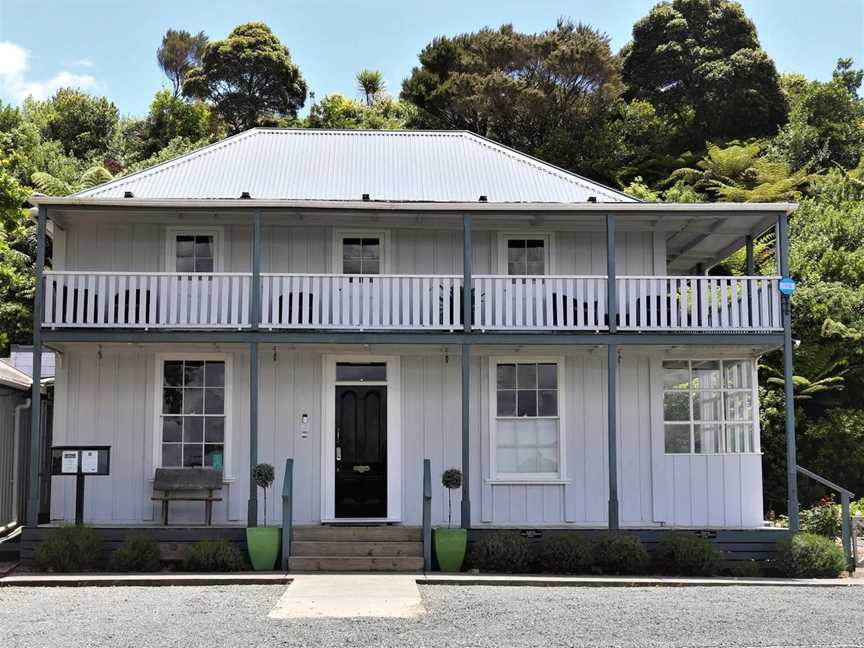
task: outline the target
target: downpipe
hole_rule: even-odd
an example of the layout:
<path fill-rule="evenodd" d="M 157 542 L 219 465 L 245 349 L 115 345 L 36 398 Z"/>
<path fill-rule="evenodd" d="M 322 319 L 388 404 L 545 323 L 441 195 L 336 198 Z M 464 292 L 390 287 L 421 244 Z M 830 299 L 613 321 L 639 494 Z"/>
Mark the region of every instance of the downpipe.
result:
<path fill-rule="evenodd" d="M 18 405 L 14 408 L 14 432 L 15 430 L 13 445 L 13 469 L 12 473 L 13 491 L 13 520 L 11 521 L 10 528 L 18 525 L 20 521 L 19 501 L 20 489 L 21 484 L 20 479 L 21 443 L 22 434 L 21 425 L 21 412 L 31 408 L 32 402 L 31 398 L 27 398 L 25 402 Z"/>

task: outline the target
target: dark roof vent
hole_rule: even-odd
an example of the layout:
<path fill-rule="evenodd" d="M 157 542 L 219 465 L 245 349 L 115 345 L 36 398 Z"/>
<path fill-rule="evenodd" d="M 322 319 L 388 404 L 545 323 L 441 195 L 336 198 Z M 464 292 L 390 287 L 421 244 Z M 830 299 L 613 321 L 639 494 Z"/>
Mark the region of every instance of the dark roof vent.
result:
<path fill-rule="evenodd" d="M 370 199 L 370 195 L 367 193 L 363 193 L 362 196 L 362 200 L 365 201 L 369 201 Z"/>
<path fill-rule="evenodd" d="M 241 193 L 240 199 L 251 199 L 251 196 L 249 192 L 245 191 Z"/>
<path fill-rule="evenodd" d="M 480 195 L 479 198 L 479 202 L 484 202 L 482 203 L 488 202 L 488 199 L 486 195 Z"/>
<path fill-rule="evenodd" d="M 134 196 L 134 195 L 132 191 L 125 191 L 124 194 L 124 198 L 133 198 Z"/>
<path fill-rule="evenodd" d="M 587 200 L 588 203 L 595 203 L 597 202 L 597 198 L 594 196 L 589 196 Z"/>

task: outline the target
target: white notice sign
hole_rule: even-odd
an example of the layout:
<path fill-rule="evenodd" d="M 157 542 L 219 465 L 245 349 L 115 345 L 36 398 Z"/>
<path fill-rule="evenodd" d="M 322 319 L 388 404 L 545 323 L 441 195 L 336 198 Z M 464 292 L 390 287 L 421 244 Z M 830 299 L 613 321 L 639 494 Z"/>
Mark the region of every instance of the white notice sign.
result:
<path fill-rule="evenodd" d="M 75 474 L 78 472 L 78 451 L 63 450 L 62 452 L 61 465 L 61 472 Z"/>
<path fill-rule="evenodd" d="M 83 474 L 92 473 L 94 474 L 98 472 L 98 451 L 94 450 L 82 450 L 81 470 Z"/>

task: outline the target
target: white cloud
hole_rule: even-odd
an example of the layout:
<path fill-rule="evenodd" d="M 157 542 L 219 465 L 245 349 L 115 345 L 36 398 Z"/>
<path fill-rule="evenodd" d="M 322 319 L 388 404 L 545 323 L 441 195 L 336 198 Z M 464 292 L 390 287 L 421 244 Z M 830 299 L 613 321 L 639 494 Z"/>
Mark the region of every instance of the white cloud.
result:
<path fill-rule="evenodd" d="M 27 78 L 29 52 L 23 48 L 9 41 L 0 41 L 0 93 L 18 104 L 29 96 L 42 100 L 51 96 L 61 87 L 74 87 L 82 89 L 94 88 L 98 84 L 93 76 L 76 74 L 63 70 L 46 80 L 35 80 Z M 75 63 L 83 65 L 82 60 Z"/>
<path fill-rule="evenodd" d="M 91 60 L 87 58 L 82 58 L 65 62 L 64 65 L 66 67 L 82 67 L 91 68 L 95 66 L 95 63 Z"/>

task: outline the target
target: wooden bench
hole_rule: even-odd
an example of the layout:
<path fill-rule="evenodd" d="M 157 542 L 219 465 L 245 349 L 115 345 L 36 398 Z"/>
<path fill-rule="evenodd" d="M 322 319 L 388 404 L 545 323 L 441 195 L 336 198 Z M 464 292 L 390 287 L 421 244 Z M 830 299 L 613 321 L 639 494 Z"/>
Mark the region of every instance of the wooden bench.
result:
<path fill-rule="evenodd" d="M 222 490 L 222 472 L 212 468 L 156 468 L 153 489 L 154 493 L 150 500 L 162 502 L 162 524 L 167 527 L 168 521 L 169 502 L 174 501 L 201 501 L 205 503 L 206 517 L 206 526 L 212 526 L 212 503 L 222 501 L 221 496 L 214 495 L 214 491 Z M 161 491 L 163 495 L 156 495 L 157 491 Z"/>

